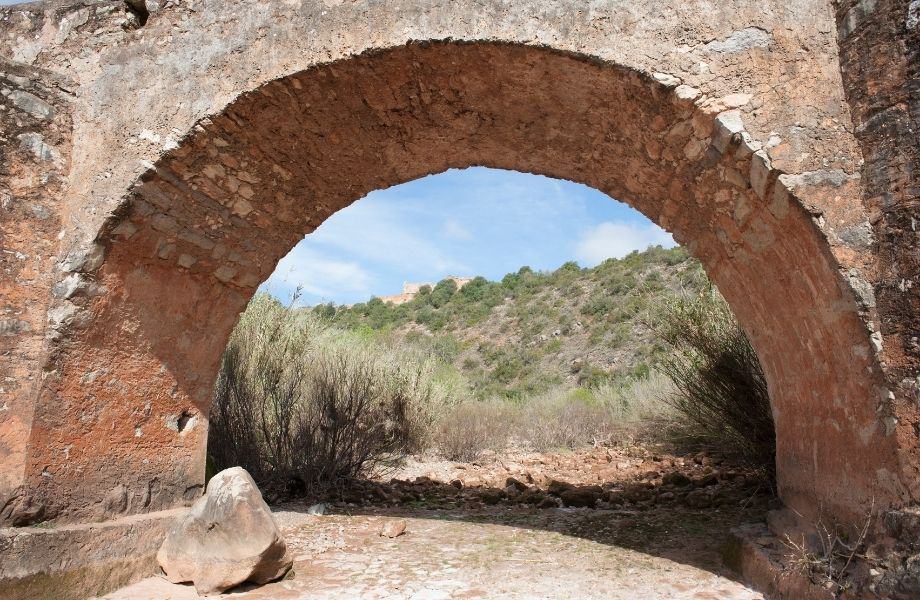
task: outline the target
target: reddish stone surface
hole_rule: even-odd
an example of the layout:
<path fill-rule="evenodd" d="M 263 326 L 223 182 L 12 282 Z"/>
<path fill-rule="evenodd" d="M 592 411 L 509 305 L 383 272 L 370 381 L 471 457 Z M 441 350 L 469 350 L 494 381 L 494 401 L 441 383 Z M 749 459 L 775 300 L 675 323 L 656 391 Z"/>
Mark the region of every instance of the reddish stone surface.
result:
<path fill-rule="evenodd" d="M 920 287 L 916 281 L 920 269 L 920 237 L 917 232 L 920 215 L 920 45 L 920 2 L 886 0 L 869 6 L 862 2 L 842 1 L 837 3 L 838 34 L 841 51 L 841 68 L 846 84 L 847 97 L 852 107 L 855 129 L 865 160 L 862 170 L 866 205 L 874 232 L 872 282 L 879 305 L 872 326 L 880 333 L 884 343 L 881 359 L 900 419 L 898 430 L 899 443 L 908 452 L 905 461 L 915 493 L 920 485 L 920 448 L 916 427 L 920 420 Z"/>
<path fill-rule="evenodd" d="M 909 557 L 884 576 L 878 586 L 880 594 L 914 598 L 920 593 L 916 565 L 920 550 L 920 531 L 917 518 L 920 489 L 920 284 L 920 236 L 917 231 L 920 214 L 920 0 L 881 0 L 873 3 L 841 0 L 835 3 L 841 66 L 847 98 L 851 106 L 856 135 L 864 157 L 862 171 L 864 203 L 873 227 L 871 282 L 878 305 L 870 324 L 882 346 L 879 360 L 887 381 L 887 404 L 896 415 L 901 480 L 910 489 L 903 504 L 894 506 L 881 520 L 888 538 L 887 553 Z"/>
<path fill-rule="evenodd" d="M 892 33 L 882 15 L 841 28 L 852 12 L 824 1 L 691 3 L 666 12 L 656 3 L 497 2 L 343 3 L 256 3 L 208 0 L 192 5 L 170 3 L 144 20 L 119 2 L 54 2 L 0 10 L 0 55 L 36 70 L 67 72 L 75 89 L 60 131 L 70 163 L 59 183 L 34 192 L 55 205 L 49 226 L 5 208 L 3 227 L 19 230 L 17 245 L 32 242 L 45 266 L 33 282 L 8 269 L 0 289 L 7 314 L 29 314 L 37 333 L 4 330 L 4 344 L 28 349 L 3 355 L 9 380 L 32 382 L 2 400 L 15 408 L 0 416 L 1 463 L 0 518 L 5 523 L 91 520 L 188 504 L 202 492 L 207 415 L 219 355 L 240 310 L 286 251 L 330 215 L 373 190 L 451 168 L 480 165 L 539 173 L 586 183 L 632 205 L 669 230 L 701 260 L 749 333 L 766 370 L 777 426 L 781 499 L 807 518 L 820 510 L 842 520 L 856 520 L 870 504 L 878 511 L 914 504 L 918 498 L 915 398 L 916 352 L 909 348 L 916 318 L 916 263 L 900 249 L 916 207 L 912 134 L 864 127 L 875 90 L 884 91 L 892 107 L 912 106 L 911 33 Z M 903 64 L 888 77 L 859 45 L 863 31 Z M 8 171 L 35 168 L 27 154 L 10 154 Z M 7 178 L 0 192 L 11 194 L 16 180 Z M 7 140 L 19 130 L 3 120 Z M 891 15 L 909 7 L 893 1 Z"/>
<path fill-rule="evenodd" d="M 66 295 L 65 286 L 56 285 L 54 267 L 58 254 L 58 234 L 61 229 L 61 197 L 70 159 L 70 83 L 64 78 L 36 68 L 0 62 L 0 143 L 0 292 L 0 371 L 3 375 L 0 390 L 0 515 L 19 514 L 12 521 L 42 519 L 43 509 L 22 486 L 27 451 L 34 415 L 34 397 L 41 385 L 43 368 L 49 349 L 46 340 L 54 335 L 54 327 L 59 313 L 50 310 L 54 295 Z"/>

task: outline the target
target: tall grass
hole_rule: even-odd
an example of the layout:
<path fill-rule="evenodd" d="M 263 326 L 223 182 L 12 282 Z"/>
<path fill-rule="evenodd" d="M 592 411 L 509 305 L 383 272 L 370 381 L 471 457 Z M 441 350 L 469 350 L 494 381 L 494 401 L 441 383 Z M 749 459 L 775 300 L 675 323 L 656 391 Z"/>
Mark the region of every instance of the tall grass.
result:
<path fill-rule="evenodd" d="M 659 320 L 654 324 L 671 351 L 664 356 L 659 367 L 673 383 L 676 391 L 665 399 L 681 417 L 679 421 L 684 440 L 712 448 L 760 470 L 772 481 L 775 476 L 775 432 L 765 378 L 756 353 L 725 302 L 717 292 L 711 290 L 694 297 L 674 301 L 659 313 Z"/>

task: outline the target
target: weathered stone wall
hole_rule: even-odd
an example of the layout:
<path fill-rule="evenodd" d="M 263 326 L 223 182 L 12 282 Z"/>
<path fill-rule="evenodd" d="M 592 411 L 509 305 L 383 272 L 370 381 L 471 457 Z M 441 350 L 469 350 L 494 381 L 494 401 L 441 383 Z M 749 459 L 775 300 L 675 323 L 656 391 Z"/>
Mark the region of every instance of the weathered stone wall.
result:
<path fill-rule="evenodd" d="M 890 388 L 895 391 L 901 420 L 900 435 L 902 443 L 911 449 L 909 462 L 913 478 L 920 479 L 916 425 L 920 422 L 920 232 L 920 62 L 920 2 L 904 0 L 861 1 L 848 0 L 837 3 L 838 33 L 841 50 L 841 69 L 845 79 L 847 96 L 853 111 L 855 131 L 865 158 L 863 168 L 864 200 L 873 228 L 874 267 L 870 272 L 878 309 L 873 325 L 884 341 L 881 357 Z"/>
<path fill-rule="evenodd" d="M 862 205 L 861 154 L 846 99 L 837 52 L 835 13 L 826 0 L 689 2 L 674 6 L 645 2 L 316 1 L 254 2 L 205 0 L 165 3 L 146 18 L 116 2 L 55 2 L 0 10 L 0 55 L 73 79 L 73 157 L 64 187 L 55 285 L 38 286 L 57 330 L 43 369 L 18 358 L 12 366 L 39 378 L 22 469 L 25 483 L 4 520 L 75 520 L 154 510 L 189 501 L 201 491 L 207 413 L 215 369 L 227 335 L 248 298 L 289 248 L 328 216 L 370 191 L 448 168 L 477 164 L 536 172 L 581 181 L 629 203 L 672 231 L 700 257 L 748 331 L 767 371 L 778 429 L 780 489 L 784 501 L 806 515 L 822 507 L 840 518 L 853 518 L 874 500 L 881 509 L 911 503 L 920 496 L 905 392 L 893 389 L 877 357 L 888 346 L 876 306 L 877 224 L 871 203 Z"/>
<path fill-rule="evenodd" d="M 31 504 L 30 495 L 20 488 L 25 476 L 25 456 L 32 431 L 35 397 L 42 384 L 44 366 L 49 348 L 46 342 L 55 340 L 55 328 L 63 314 L 49 310 L 52 293 L 67 294 L 66 290 L 55 287 L 53 273 L 58 254 L 58 236 L 62 227 L 62 199 L 64 183 L 70 164 L 71 103 L 74 85 L 62 76 L 0 58 L 0 247 L 0 281 L 2 288 L 0 323 L 0 371 L 4 375 L 0 387 L 0 520 L 6 520 L 14 512 L 28 518 L 40 518 Z"/>
<path fill-rule="evenodd" d="M 898 430 L 905 479 L 916 482 L 920 477 L 920 447 L 917 440 L 920 427 L 920 232 L 920 38 L 920 0 L 837 0 L 836 5 L 842 72 L 854 122 L 854 129 L 865 159 L 862 169 L 864 201 L 873 229 L 874 266 L 870 279 L 878 305 L 872 324 L 883 343 L 881 361 L 899 421 Z M 879 593 L 907 597 L 920 596 L 920 560 L 920 511 L 915 493 L 904 506 L 885 515 L 883 523 L 902 559 L 899 567 L 888 572 L 878 585 Z"/>
<path fill-rule="evenodd" d="M 0 595 L 6 600 L 83 600 L 100 596 L 155 572 L 157 567 L 156 554 L 168 531 L 187 509 L 179 509 L 140 515 L 132 515 L 101 523 L 87 523 L 49 528 L 27 527 L 0 528 Z"/>
<path fill-rule="evenodd" d="M 168 359 L 175 386 L 193 402 L 195 414 L 206 412 L 211 380 L 195 381 L 202 364 L 216 364 L 222 343 L 209 344 L 210 355 L 193 341 L 223 338 L 249 294 L 304 232 L 314 229 L 330 214 L 372 190 L 448 168 L 482 163 L 578 180 L 628 202 L 667 227 L 702 260 L 753 335 L 772 383 L 781 441 L 780 463 L 785 498 L 803 512 L 814 505 L 814 494 L 847 481 L 846 496 L 836 491 L 821 502 L 862 506 L 875 494 L 898 495 L 888 481 L 857 482 L 849 472 L 895 462 L 886 426 L 877 425 L 876 402 L 854 403 L 840 416 L 826 397 L 875 398 L 862 373 L 872 368 L 868 335 L 858 322 L 855 303 L 842 286 L 833 258 L 810 215 L 763 161 L 755 141 L 741 134 L 740 114 L 715 101 L 716 109 L 708 113 L 694 103 L 699 92 L 667 85 L 620 68 L 606 67 L 546 50 L 482 43 L 473 45 L 436 44 L 389 51 L 294 75 L 237 99 L 226 113 L 207 120 L 142 179 L 128 208 L 106 229 L 107 261 L 99 276 L 106 287 L 134 297 L 160 296 L 158 318 L 138 319 L 137 337 L 152 345 L 134 352 L 139 365 L 158 365 Z M 100 323 L 119 323 L 128 306 L 107 301 Z M 206 315 L 192 309 L 190 301 L 211 298 Z M 187 292 L 170 302 L 159 287 Z M 858 455 L 834 451 L 853 445 L 861 447 Z M 187 340 L 161 339 L 179 330 Z M 164 330 L 163 313 L 177 324 Z M 804 377 L 802 364 L 817 364 Z M 195 365 L 188 374 L 178 365 Z M 171 411 L 182 410 L 182 397 Z"/>

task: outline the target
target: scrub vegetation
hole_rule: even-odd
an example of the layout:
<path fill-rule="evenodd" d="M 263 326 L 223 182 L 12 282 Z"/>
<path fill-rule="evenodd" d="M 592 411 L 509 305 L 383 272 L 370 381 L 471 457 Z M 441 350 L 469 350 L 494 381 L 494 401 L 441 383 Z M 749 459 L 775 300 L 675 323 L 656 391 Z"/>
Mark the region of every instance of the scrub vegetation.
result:
<path fill-rule="evenodd" d="M 699 264 L 680 249 L 655 248 L 585 270 L 570 262 L 551 272 L 535 272 L 526 266 L 496 282 L 476 278 L 459 289 L 451 279 L 424 288 L 410 301 L 396 306 L 377 299 L 351 306 L 320 305 L 310 308 L 284 306 L 266 294 L 256 295 L 231 337 L 216 388 L 208 455 L 217 468 L 241 464 L 263 485 L 290 492 L 387 471 L 409 453 L 432 449 L 451 460 L 473 460 L 486 450 L 500 452 L 512 445 L 547 451 L 595 445 L 668 444 L 717 451 L 762 470 L 766 479 L 772 478 L 774 435 L 766 389 L 757 357 L 724 301 L 712 288 Z"/>

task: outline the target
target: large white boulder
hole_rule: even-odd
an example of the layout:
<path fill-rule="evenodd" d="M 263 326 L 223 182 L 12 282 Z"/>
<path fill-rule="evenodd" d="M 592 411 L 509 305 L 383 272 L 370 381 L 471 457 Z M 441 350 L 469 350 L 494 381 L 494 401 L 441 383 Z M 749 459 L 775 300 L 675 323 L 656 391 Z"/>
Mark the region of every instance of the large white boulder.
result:
<path fill-rule="evenodd" d="M 260 584 L 283 577 L 292 566 L 292 560 L 270 510 L 253 480 L 246 470 L 240 467 L 234 467 L 217 473 L 208 484 L 205 496 L 199 499 L 184 516 L 179 519 L 169 532 L 157 555 L 158 561 L 171 583 L 192 582 L 200 595 L 214 595 L 247 581 Z"/>

